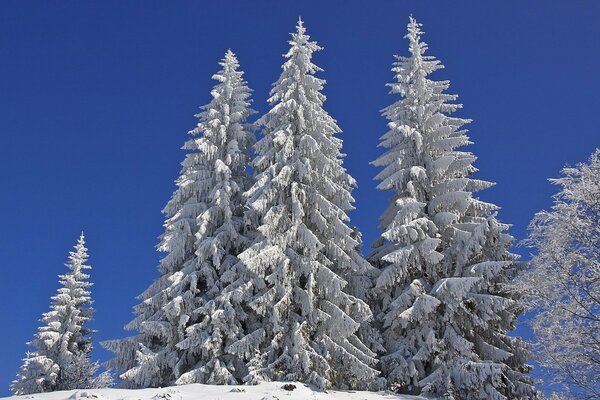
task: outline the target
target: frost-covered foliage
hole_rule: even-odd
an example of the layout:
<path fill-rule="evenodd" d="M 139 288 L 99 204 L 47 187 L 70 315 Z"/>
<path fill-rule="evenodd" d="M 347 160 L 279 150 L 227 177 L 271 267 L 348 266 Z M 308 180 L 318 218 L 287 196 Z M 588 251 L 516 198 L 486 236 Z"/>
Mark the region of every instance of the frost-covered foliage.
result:
<path fill-rule="evenodd" d="M 57 363 L 45 356 L 41 356 L 36 353 L 27 352 L 19 371 L 16 380 L 12 382 L 11 387 L 13 394 L 18 395 L 22 395 L 36 393 L 48 392 L 56 390 L 58 377 L 60 369 Z"/>
<path fill-rule="evenodd" d="M 335 136 L 341 130 L 323 108 L 325 97 L 321 92 L 325 81 L 314 76 L 321 69 L 311 62 L 312 54 L 321 48 L 310 40 L 300 19 L 290 42 L 282 73 L 271 91 L 271 110 L 259 120 L 264 135 L 255 146 L 257 155 L 253 162 L 257 180 L 246 196 L 254 217 L 259 221 L 257 236 L 251 246 L 239 256 L 248 270 L 255 295 L 249 306 L 258 316 L 257 322 L 248 325 L 249 335 L 232 346 L 250 355 L 248 382 L 267 380 L 296 380 L 324 387 L 368 387 L 379 373 L 371 367 L 375 364 L 374 354 L 355 336 L 359 326 L 372 316 L 367 304 L 347 292 L 348 280 L 367 271 L 370 267 L 357 251 L 358 237 L 348 225 L 347 212 L 353 208 L 350 190 L 356 185 L 342 165 L 341 140 Z"/>
<path fill-rule="evenodd" d="M 93 314 L 91 294 L 88 288 L 92 285 L 88 280 L 90 275 L 85 272 L 91 268 L 86 262 L 88 258 L 83 232 L 75 246 L 75 251 L 71 251 L 67 262 L 68 273 L 59 276 L 61 286 L 52 298 L 51 311 L 44 314 L 41 320 L 43 324 L 38 330 L 33 341 L 27 343 L 34 348 L 36 352 L 28 352 L 15 381 L 12 382 L 11 388 L 14 394 L 19 395 L 60 390 L 99 388 L 111 385 L 111 378 L 108 372 L 95 376 L 99 366 L 97 362 L 91 362 L 92 339 L 90 335 L 93 331 L 86 327 Z"/>
<path fill-rule="evenodd" d="M 242 193 L 250 188 L 252 181 L 246 170 L 249 160 L 248 149 L 255 143 L 251 127 L 243 122 L 255 111 L 250 109 L 250 91 L 244 81 L 235 55 L 228 50 L 222 63 L 223 70 L 213 77 L 221 83 L 215 87 L 212 93 L 214 99 L 201 117 L 203 121 L 197 129 L 204 134 L 204 142 L 200 146 L 207 160 L 214 164 L 214 173 L 209 203 L 197 220 L 198 228 L 195 247 L 198 266 L 197 279 L 204 286 L 202 296 L 198 298 L 190 326 L 186 331 L 186 338 L 177 346 L 184 351 L 184 357 L 197 361 L 193 368 L 178 378 L 177 384 L 194 383 L 231 384 L 240 383 L 244 373 L 243 357 L 230 353 L 229 345 L 244 337 L 244 324 L 247 318 L 241 302 L 248 297 L 249 284 L 243 280 L 243 271 L 238 263 L 237 255 L 249 245 Z"/>
<path fill-rule="evenodd" d="M 536 337 L 535 353 L 539 362 L 550 371 L 556 383 L 565 384 L 575 398 L 588 399 L 600 399 L 600 148 L 593 153 L 589 162 L 563 169 L 563 177 L 550 181 L 560 186 L 560 192 L 554 196 L 554 204 L 551 210 L 538 213 L 530 224 L 530 234 L 525 243 L 537 251 L 530 262 L 530 268 L 516 286 L 518 291 L 526 294 L 528 305 L 534 313 L 532 324 Z"/>
<path fill-rule="evenodd" d="M 473 154 L 456 149 L 470 143 L 463 126 L 470 121 L 450 116 L 462 106 L 453 102 L 458 96 L 446 94 L 450 82 L 429 80 L 429 74 L 444 67 L 435 58 L 425 55 L 428 46 L 422 41 L 420 25 L 411 17 L 408 25 L 409 57 L 398 56 L 393 69 L 397 81 L 389 85 L 392 93 L 402 98 L 382 111 L 390 129 L 382 136 L 380 146 L 387 150 L 372 164 L 384 168 L 378 175 L 379 189 L 392 191 L 393 195 L 389 206 L 381 218 L 382 237 L 375 243 L 371 258 L 381 271 L 374 288 L 378 298 L 375 311 L 388 353 L 382 359 L 382 368 L 391 388 L 402 392 L 441 396 L 452 399 L 531 399 L 536 394 L 526 373 L 529 369 L 525 362 L 527 352 L 521 340 L 506 335 L 515 325 L 519 307 L 502 286 L 512 278 L 519 266 L 508 249 L 514 239 L 505 232 L 509 226 L 497 222 L 494 212 L 498 207 L 474 198 L 472 193 L 492 185 L 470 177 L 475 171 Z"/>
<path fill-rule="evenodd" d="M 245 120 L 255 112 L 249 108 L 251 91 L 247 86 L 235 55 L 228 50 L 220 64 L 223 68 L 212 78 L 218 81 L 211 93 L 213 99 L 197 116 L 200 121 L 183 148 L 189 152 L 182 164 L 183 168 L 177 183 L 178 188 L 163 211 L 167 218 L 159 250 L 168 253 L 160 262 L 160 276 L 140 297 L 141 303 L 135 307 L 136 318 L 125 328 L 138 331 L 139 335 L 121 340 L 105 342 L 105 346 L 116 353 L 110 364 L 124 373 L 120 376 L 129 386 L 152 387 L 191 383 L 237 383 L 245 365 L 234 354 L 226 353 L 229 345 L 244 335 L 243 326 L 246 315 L 241 305 L 247 284 L 241 280 L 237 256 L 247 244 L 242 193 L 250 187 L 251 179 L 246 169 L 249 162 L 249 149 L 254 143 L 253 129 Z"/>

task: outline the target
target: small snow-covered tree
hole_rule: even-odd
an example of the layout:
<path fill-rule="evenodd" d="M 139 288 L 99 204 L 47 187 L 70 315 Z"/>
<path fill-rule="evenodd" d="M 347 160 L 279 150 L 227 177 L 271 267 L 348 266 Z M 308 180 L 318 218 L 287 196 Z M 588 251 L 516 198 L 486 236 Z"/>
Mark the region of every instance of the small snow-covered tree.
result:
<path fill-rule="evenodd" d="M 449 81 L 432 81 L 428 75 L 443 67 L 438 60 L 425 54 L 427 46 L 421 39 L 421 27 L 412 16 L 408 25 L 409 57 L 398 56 L 393 69 L 397 81 L 389 85 L 392 93 L 402 98 L 382 111 L 390 129 L 382 136 L 380 146 L 387 150 L 372 164 L 384 168 L 378 175 L 379 189 L 391 191 L 393 195 L 389 206 L 381 218 L 382 237 L 375 242 L 371 259 L 381 272 L 376 281 L 376 313 L 388 354 L 382 358 L 383 371 L 391 388 L 404 392 L 442 396 L 453 399 L 528 399 L 536 396 L 524 362 L 527 354 L 524 344 L 517 338 L 506 336 L 514 328 L 520 307 L 503 287 L 520 267 L 508 249 L 513 239 L 506 232 L 508 226 L 498 222 L 494 214 L 497 207 L 474 198 L 473 192 L 489 187 L 490 183 L 472 178 L 474 155 L 456 149 L 470 143 L 463 126 L 470 121 L 450 116 L 462 106 L 453 102 L 458 96 L 443 93 L 449 88 Z"/>
<path fill-rule="evenodd" d="M 36 353 L 27 352 L 19 371 L 16 380 L 12 382 L 11 389 L 14 395 L 23 395 L 37 393 L 48 392 L 56 390 L 57 382 L 60 369 L 57 363 L 45 356 L 41 356 Z"/>
<path fill-rule="evenodd" d="M 348 293 L 347 282 L 371 267 L 357 252 L 358 237 L 348 225 L 347 212 L 353 208 L 350 190 L 356 185 L 342 165 L 341 140 L 335 136 L 341 130 L 323 108 L 325 97 L 321 92 L 325 81 L 314 76 L 321 69 L 311 62 L 314 52 L 321 48 L 310 40 L 300 19 L 291 41 L 281 75 L 271 91 L 271 110 L 259 120 L 264 136 L 256 144 L 257 155 L 253 163 L 257 181 L 247 193 L 248 203 L 259 223 L 258 233 L 251 247 L 239 255 L 251 278 L 255 298 L 248 304 L 259 317 L 258 322 L 249 326 L 248 335 L 231 346 L 237 350 L 250 353 L 248 383 L 263 380 L 296 380 L 324 387 L 368 387 L 379 373 L 371 367 L 375 363 L 374 354 L 355 336 L 359 326 L 371 317 L 369 305 Z"/>
<path fill-rule="evenodd" d="M 533 313 L 532 325 L 536 340 L 534 351 L 540 364 L 549 370 L 554 382 L 566 386 L 573 397 L 583 399 L 600 399 L 600 148 L 592 154 L 589 162 L 562 169 L 563 177 L 550 181 L 560 187 L 560 192 L 554 196 L 554 204 L 551 210 L 538 213 L 530 224 L 530 234 L 525 243 L 536 251 L 522 280 L 517 281 L 515 285 L 518 292 L 526 294 L 527 304 Z"/>
<path fill-rule="evenodd" d="M 240 378 L 235 373 L 245 364 L 233 355 L 226 353 L 229 344 L 242 337 L 245 312 L 240 304 L 244 283 L 240 279 L 237 255 L 247 244 L 242 193 L 250 187 L 251 178 L 246 169 L 249 162 L 249 149 L 254 143 L 253 129 L 245 120 L 255 112 L 250 107 L 250 90 L 245 82 L 234 52 L 228 51 L 220 64 L 222 69 L 212 77 L 218 82 L 211 92 L 213 99 L 197 116 L 200 121 L 183 148 L 189 151 L 183 163 L 182 173 L 177 182 L 178 187 L 164 210 L 167 219 L 159 250 L 168 253 L 160 262 L 160 276 L 139 298 L 143 301 L 134 308 L 137 316 L 126 328 L 138 330 L 140 335 L 120 340 L 105 342 L 105 346 L 117 354 L 110 364 L 123 372 L 121 378 L 133 386 L 161 386 L 190 383 L 236 383 Z"/>
<path fill-rule="evenodd" d="M 56 295 L 52 297 L 51 311 L 44 314 L 41 321 L 44 325 L 39 328 L 34 340 L 28 343 L 36 351 L 27 355 L 15 381 L 11 385 L 13 393 L 17 395 L 49 391 L 106 387 L 112 383 L 108 372 L 95 376 L 99 366 L 97 362 L 91 362 L 90 357 L 92 346 L 91 330 L 85 325 L 91 320 L 93 311 L 91 307 L 92 301 L 89 288 L 92 284 L 86 271 L 92 268 L 86 264 L 88 257 L 83 232 L 75 246 L 75 251 L 71 251 L 66 265 L 69 271 L 65 274 L 59 276 L 61 285 Z"/>

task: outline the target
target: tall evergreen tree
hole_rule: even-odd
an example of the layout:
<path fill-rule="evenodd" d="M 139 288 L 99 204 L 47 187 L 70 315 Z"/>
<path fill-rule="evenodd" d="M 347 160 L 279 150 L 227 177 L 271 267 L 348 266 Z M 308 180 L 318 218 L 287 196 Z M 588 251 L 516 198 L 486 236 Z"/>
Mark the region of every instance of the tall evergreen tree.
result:
<path fill-rule="evenodd" d="M 249 149 L 254 143 L 253 129 L 245 120 L 255 112 L 249 108 L 251 91 L 247 86 L 234 53 L 228 50 L 220 64 L 222 69 L 212 77 L 218 82 L 211 92 L 213 99 L 197 116 L 200 121 L 183 148 L 189 152 L 183 162 L 181 175 L 177 181 L 177 189 L 163 211 L 167 218 L 159 249 L 167 254 L 160 262 L 160 276 L 140 297 L 141 303 L 135 307 L 136 318 L 125 328 L 139 330 L 139 335 L 127 339 L 104 342 L 105 346 L 117 354 L 110 364 L 123 372 L 121 376 L 131 386 L 152 387 L 194 382 L 211 383 L 236 383 L 234 372 L 239 367 L 240 361 L 224 353 L 227 346 L 239 336 L 243 336 L 244 309 L 235 302 L 241 299 L 232 295 L 243 284 L 236 273 L 237 255 L 247 244 L 241 194 L 250 187 L 251 180 L 246 168 L 249 161 Z"/>
<path fill-rule="evenodd" d="M 195 362 L 190 371 L 180 377 L 176 383 L 197 383 L 230 384 L 241 383 L 245 369 L 243 358 L 231 352 L 230 345 L 244 336 L 244 325 L 248 317 L 242 303 L 250 294 L 250 286 L 243 279 L 243 270 L 236 256 L 249 246 L 248 226 L 244 217 L 245 205 L 242 194 L 251 187 L 252 179 L 246 169 L 250 161 L 248 150 L 255 142 L 252 126 L 245 123 L 246 119 L 256 112 L 250 108 L 250 91 L 243 79 L 243 72 L 238 70 L 239 65 L 234 53 L 228 50 L 222 62 L 223 70 L 212 78 L 221 82 L 212 90 L 213 100 L 201 117 L 203 121 L 197 129 L 204 134 L 204 141 L 201 145 L 202 151 L 214 166 L 214 173 L 210 200 L 205 211 L 199 216 L 195 247 L 199 273 L 205 288 L 196 306 L 190 327 L 186 331 L 186 338 L 177 346 L 185 350 L 184 354 Z"/>
<path fill-rule="evenodd" d="M 99 367 L 98 363 L 91 362 L 90 355 L 92 348 L 92 331 L 85 325 L 91 320 L 93 313 L 89 277 L 86 271 L 92 268 L 86 264 L 88 257 L 83 232 L 75 246 L 75 251 L 70 252 L 67 265 L 68 273 L 59 276 L 61 286 L 52 298 L 51 311 L 44 314 L 41 320 L 43 324 L 38 330 L 33 341 L 27 343 L 36 350 L 27 354 L 16 379 L 11 386 L 13 393 L 19 395 L 49 391 L 106 387 L 111 381 L 109 373 L 94 376 Z"/>
<path fill-rule="evenodd" d="M 355 336 L 360 324 L 372 317 L 368 305 L 347 292 L 348 279 L 368 270 L 371 266 L 357 253 L 358 237 L 348 225 L 347 212 L 354 207 L 350 191 L 356 184 L 342 166 L 341 140 L 335 136 L 341 130 L 323 108 L 325 97 L 321 92 L 325 81 L 314 76 L 321 69 L 310 61 L 314 52 L 321 48 L 310 40 L 300 19 L 282 68 L 282 73 L 271 91 L 271 110 L 259 120 L 264 136 L 256 143 L 257 156 L 253 163 L 257 181 L 247 193 L 248 203 L 259 223 L 258 234 L 251 247 L 239 255 L 252 278 L 255 294 L 249 305 L 260 319 L 249 327 L 249 334 L 237 346 L 252 353 L 247 381 L 272 380 L 297 380 L 325 387 L 367 387 L 378 374 L 373 368 L 374 354 Z"/>
<path fill-rule="evenodd" d="M 405 392 L 442 396 L 453 399 L 529 399 L 535 396 L 525 363 L 527 352 L 522 341 L 506 334 L 514 328 L 520 307 L 503 286 L 514 277 L 520 265 L 508 250 L 513 240 L 506 232 L 508 226 L 499 222 L 495 215 L 496 206 L 473 198 L 473 193 L 491 186 L 489 182 L 473 179 L 475 156 L 456 148 L 470 144 L 464 125 L 471 121 L 450 116 L 462 106 L 453 102 L 458 96 L 446 94 L 450 82 L 429 80 L 429 74 L 444 67 L 433 57 L 425 55 L 428 46 L 422 41 L 420 25 L 411 17 L 408 25 L 409 57 L 398 57 L 393 69 L 397 81 L 389 85 L 392 93 L 402 98 L 382 111 L 390 129 L 382 136 L 380 146 L 387 150 L 372 164 L 384 168 L 378 175 L 379 189 L 392 191 L 393 195 L 389 206 L 381 218 L 382 237 L 375 243 L 371 258 L 381 270 L 375 289 L 378 299 L 376 311 L 388 353 L 382 360 L 383 372 L 392 388 Z"/>

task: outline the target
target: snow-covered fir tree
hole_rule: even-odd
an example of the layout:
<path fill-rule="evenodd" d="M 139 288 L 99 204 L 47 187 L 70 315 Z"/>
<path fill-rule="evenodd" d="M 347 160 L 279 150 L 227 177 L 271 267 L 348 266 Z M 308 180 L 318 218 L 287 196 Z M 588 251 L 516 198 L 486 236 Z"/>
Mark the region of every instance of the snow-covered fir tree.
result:
<path fill-rule="evenodd" d="M 244 81 L 235 55 L 228 50 L 222 63 L 223 70 L 213 77 L 221 83 L 215 87 L 212 94 L 214 99 L 201 117 L 203 121 L 197 129 L 204 134 L 204 141 L 201 145 L 201 150 L 214 166 L 214 173 L 209 203 L 198 219 L 198 231 L 196 235 L 196 253 L 199 276 L 205 288 L 192 318 L 193 322 L 186 331 L 186 339 L 177 345 L 185 350 L 184 356 L 198 361 L 192 368 L 178 379 L 177 384 L 190 383 L 234 384 L 241 382 L 245 372 L 244 358 L 232 353 L 230 345 L 244 336 L 244 325 L 247 319 L 243 304 L 250 294 L 251 286 L 243 280 L 244 274 L 236 256 L 249 246 L 248 229 L 244 216 L 245 203 L 242 194 L 251 187 L 252 179 L 246 169 L 250 161 L 248 150 L 255 142 L 252 126 L 244 122 L 254 112 L 250 107 L 250 90 Z"/>
<path fill-rule="evenodd" d="M 75 251 L 71 251 L 67 262 L 68 273 L 59 276 L 61 286 L 52 298 L 51 311 L 44 314 L 41 320 L 43 324 L 38 330 L 33 341 L 27 343 L 36 350 L 27 353 L 16 379 L 11 386 L 13 393 L 19 395 L 60 390 L 80 389 L 106 387 L 111 384 L 110 374 L 106 372 L 96 376 L 99 364 L 90 360 L 92 345 L 91 331 L 86 324 L 91 320 L 93 313 L 89 277 L 86 271 L 92 268 L 86 264 L 88 257 L 83 232 L 75 246 Z"/>
<path fill-rule="evenodd" d="M 160 276 L 140 297 L 141 303 L 135 307 L 136 318 L 125 328 L 138 331 L 139 335 L 125 339 L 105 342 L 104 346 L 115 352 L 115 357 L 109 364 L 122 372 L 121 377 L 130 386 L 151 387 L 190 383 L 205 383 L 230 384 L 240 382 L 244 362 L 226 351 L 231 343 L 244 336 L 244 322 L 246 315 L 241 304 L 246 284 L 241 279 L 237 256 L 248 244 L 245 231 L 243 192 L 251 186 L 251 177 L 246 169 L 249 162 L 249 149 L 255 143 L 252 125 L 245 122 L 254 112 L 250 107 L 251 91 L 244 80 L 236 56 L 228 50 L 220 64 L 222 69 L 212 77 L 218 82 L 211 92 L 212 100 L 197 116 L 200 121 L 183 148 L 189 151 L 185 158 L 177 189 L 163 211 L 167 218 L 159 249 L 167 254 L 160 262 Z"/>
<path fill-rule="evenodd" d="M 397 81 L 389 85 L 392 93 L 402 98 L 382 111 L 390 129 L 382 136 L 380 144 L 386 151 L 372 164 L 384 168 L 377 176 L 379 189 L 392 192 L 392 198 L 380 221 L 383 234 L 375 243 L 371 258 L 381 271 L 376 281 L 377 303 L 374 311 L 381 327 L 387 354 L 382 359 L 382 368 L 391 388 L 403 392 L 432 395 L 453 399 L 530 399 L 536 397 L 525 361 L 528 352 L 522 340 L 507 335 L 515 326 L 520 307 L 504 286 L 521 267 L 509 250 L 513 238 L 506 233 L 508 226 L 499 222 L 495 217 L 496 206 L 473 198 L 474 192 L 490 187 L 491 183 L 472 178 L 475 156 L 457 148 L 470 144 L 464 125 L 470 121 L 450 115 L 462 106 L 453 102 L 458 96 L 445 93 L 450 82 L 430 80 L 429 75 L 443 67 L 438 60 L 425 54 L 427 46 L 421 39 L 421 25 L 411 16 L 408 26 L 409 57 L 398 56 L 393 68 Z"/>
<path fill-rule="evenodd" d="M 281 75 L 271 91 L 270 111 L 259 120 L 264 135 L 255 146 L 257 155 L 253 162 L 257 181 L 247 193 L 248 204 L 259 222 L 258 234 L 251 247 L 238 256 L 247 268 L 255 295 L 249 305 L 258 316 L 256 323 L 248 325 L 248 335 L 233 346 L 250 354 L 248 382 L 264 380 L 296 380 L 324 387 L 367 387 L 377 379 L 378 372 L 373 368 L 375 355 L 355 336 L 359 326 L 372 316 L 368 305 L 350 294 L 347 289 L 348 280 L 369 270 L 370 266 L 357 251 L 358 237 L 348 225 L 347 212 L 352 209 L 353 199 L 350 192 L 356 183 L 342 166 L 341 140 L 335 136 L 341 130 L 323 108 L 325 97 L 321 92 L 325 81 L 314 76 L 321 69 L 311 62 L 314 52 L 321 48 L 308 37 L 300 19 L 283 63 Z"/>

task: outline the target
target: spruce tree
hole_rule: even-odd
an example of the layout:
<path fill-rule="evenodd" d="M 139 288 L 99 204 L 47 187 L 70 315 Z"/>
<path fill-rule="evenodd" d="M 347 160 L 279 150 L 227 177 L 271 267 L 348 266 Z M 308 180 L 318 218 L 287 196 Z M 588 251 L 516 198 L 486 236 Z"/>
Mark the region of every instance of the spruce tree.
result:
<path fill-rule="evenodd" d="M 183 162 L 181 175 L 177 181 L 177 189 L 163 211 L 167 218 L 159 250 L 168 253 L 160 262 L 160 276 L 140 297 L 141 303 L 135 307 L 136 318 L 125 328 L 138 330 L 139 335 L 121 340 L 105 342 L 105 347 L 117 353 L 110 364 L 123 372 L 121 376 L 128 386 L 153 387 L 189 383 L 235 383 L 241 378 L 233 375 L 243 362 L 225 352 L 230 343 L 242 336 L 245 314 L 240 305 L 239 289 L 243 284 L 237 271 L 237 255 L 247 244 L 242 193 L 250 187 L 251 178 L 246 169 L 249 162 L 249 149 L 254 143 L 253 129 L 245 120 L 255 112 L 249 108 L 251 91 L 247 86 L 234 53 L 228 50 L 220 64 L 222 69 L 212 77 L 218 82 L 211 92 L 212 100 L 197 116 L 200 121 L 183 148 L 189 152 Z"/>
<path fill-rule="evenodd" d="M 70 252 L 67 265 L 68 273 L 59 276 L 61 286 L 52 298 L 51 311 L 44 314 L 41 320 L 43 324 L 38 330 L 33 341 L 27 343 L 36 350 L 27 354 L 16 380 L 12 382 L 11 388 L 14 394 L 19 395 L 60 390 L 95 388 L 108 386 L 112 382 L 108 373 L 94 376 L 99 367 L 98 363 L 91 362 L 90 355 L 92 348 L 92 330 L 86 327 L 93 314 L 89 277 L 86 271 L 92 268 L 86 264 L 88 257 L 83 232 L 75 246 L 75 251 Z"/>
<path fill-rule="evenodd" d="M 248 230 L 252 227 L 247 225 L 244 214 L 245 203 L 241 195 L 252 185 L 252 179 L 246 169 L 250 161 L 249 149 L 255 142 L 252 126 L 245 123 L 246 119 L 256 112 L 250 108 L 250 91 L 243 79 L 243 72 L 238 70 L 239 65 L 234 53 L 228 50 L 222 62 L 223 70 L 212 78 L 221 82 L 212 90 L 213 100 L 201 117 L 202 122 L 197 129 L 205 135 L 201 147 L 206 157 L 214 166 L 214 174 L 210 199 L 206 209 L 199 217 L 195 248 L 199 272 L 205 288 L 198 300 L 192 322 L 186 332 L 186 338 L 177 346 L 185 351 L 183 355 L 197 361 L 190 370 L 178 379 L 177 384 L 190 383 L 234 384 L 241 382 L 245 368 L 244 360 L 231 352 L 230 345 L 244 336 L 244 324 L 248 318 L 243 302 L 250 294 L 250 287 L 243 279 L 243 271 L 236 256 L 249 246 Z"/>
<path fill-rule="evenodd" d="M 377 188 L 392 191 L 392 200 L 381 218 L 382 237 L 375 243 L 371 259 L 382 270 L 376 282 L 376 315 L 381 327 L 387 353 L 382 359 L 383 372 L 392 388 L 402 392 L 440 396 L 453 399 L 529 399 L 535 397 L 525 360 L 527 352 L 522 340 L 506 335 L 514 328 L 520 308 L 514 297 L 505 288 L 521 267 L 509 249 L 514 239 L 506 232 L 508 227 L 496 219 L 497 206 L 474 198 L 473 193 L 491 186 L 490 182 L 473 179 L 475 156 L 458 148 L 470 144 L 464 125 L 471 121 L 451 116 L 462 105 L 454 103 L 457 95 L 445 94 L 450 82 L 430 80 L 429 75 L 443 67 L 438 60 L 425 54 L 427 46 L 421 39 L 420 25 L 411 17 L 408 25 L 409 57 L 398 57 L 393 69 L 397 81 L 389 85 L 392 93 L 402 98 L 382 111 L 390 129 L 382 136 L 380 146 L 387 150 L 372 164 L 383 168 L 376 178 L 381 181 Z"/>
<path fill-rule="evenodd" d="M 352 209 L 353 199 L 350 192 L 356 183 L 342 166 L 341 140 L 336 136 L 341 130 L 323 108 L 325 97 L 321 92 L 325 82 L 314 75 L 322 70 L 311 62 L 313 53 L 321 48 L 309 39 L 303 23 L 299 20 L 280 76 L 271 91 L 269 102 L 272 108 L 259 121 L 264 135 L 255 146 L 257 155 L 253 162 L 257 181 L 247 193 L 248 204 L 259 224 L 257 235 L 251 247 L 240 255 L 253 286 L 254 299 L 248 304 L 258 317 L 256 323 L 248 325 L 248 335 L 234 346 L 250 353 L 248 383 L 263 380 L 295 380 L 313 384 L 319 387 L 368 387 L 378 374 L 371 366 L 375 363 L 374 354 L 358 338 L 356 333 L 360 325 L 372 317 L 368 305 L 348 292 L 348 280 L 369 270 L 369 264 L 357 251 L 359 237 L 348 224 L 347 212 Z"/>

